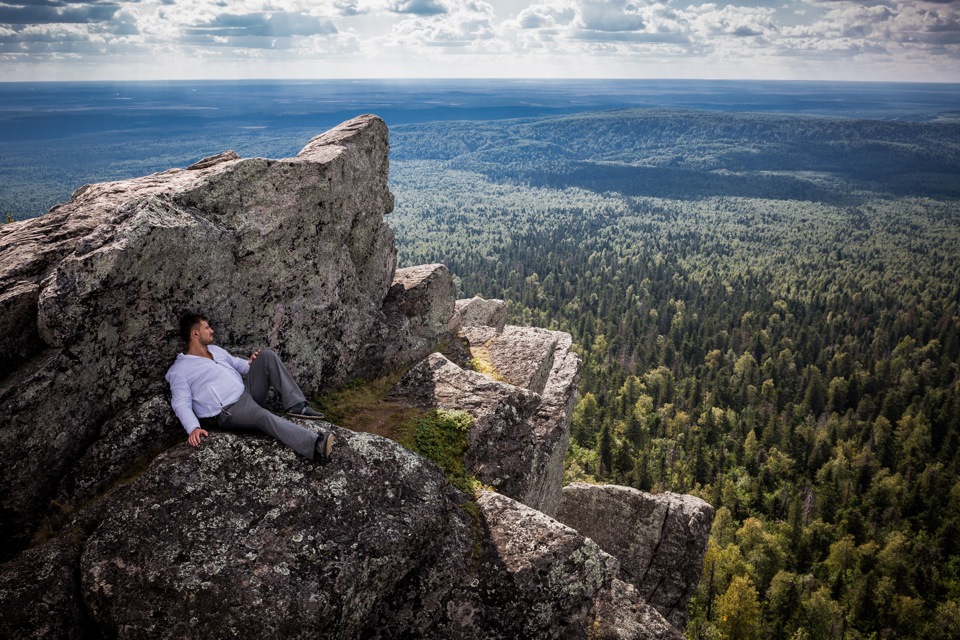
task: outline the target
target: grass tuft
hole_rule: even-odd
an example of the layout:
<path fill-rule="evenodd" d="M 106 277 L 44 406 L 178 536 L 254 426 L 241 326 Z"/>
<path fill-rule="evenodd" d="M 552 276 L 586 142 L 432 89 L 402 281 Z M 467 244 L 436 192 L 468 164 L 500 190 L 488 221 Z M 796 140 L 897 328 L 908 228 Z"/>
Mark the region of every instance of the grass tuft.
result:
<path fill-rule="evenodd" d="M 448 481 L 454 486 L 472 496 L 480 483 L 465 469 L 464 456 L 469 446 L 469 431 L 473 418 L 463 411 L 424 410 L 400 401 L 387 399 L 389 392 L 398 381 L 400 374 L 368 382 L 356 380 L 339 390 L 326 393 L 316 399 L 316 403 L 331 421 L 354 431 L 372 433 L 391 439 L 437 464 L 444 472 Z"/>

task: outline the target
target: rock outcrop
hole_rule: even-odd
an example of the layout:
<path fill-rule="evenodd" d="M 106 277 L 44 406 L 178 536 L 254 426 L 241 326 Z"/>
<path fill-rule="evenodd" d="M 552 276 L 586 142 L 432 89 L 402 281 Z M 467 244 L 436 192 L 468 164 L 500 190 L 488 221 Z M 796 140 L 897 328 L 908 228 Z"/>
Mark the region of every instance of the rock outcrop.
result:
<path fill-rule="evenodd" d="M 713 507 L 696 497 L 671 493 L 650 494 L 629 487 L 574 483 L 564 488 L 557 519 L 591 539 L 620 561 L 622 579 L 634 585 L 644 600 L 658 610 L 668 620 L 682 630 L 687 621 L 686 604 L 698 585 L 703 569 L 703 559 L 714 514 Z"/>
<path fill-rule="evenodd" d="M 506 306 L 503 300 L 495 299 L 486 299 L 476 296 L 469 299 L 456 300 L 456 312 L 460 316 L 463 327 L 492 327 L 498 333 L 504 330 L 507 317 Z"/>
<path fill-rule="evenodd" d="M 354 369 L 356 375 L 366 378 L 374 378 L 390 374 L 424 358 L 434 351 L 441 350 L 460 362 L 466 360 L 465 351 L 457 338 L 461 317 L 454 311 L 455 289 L 450 271 L 443 264 L 428 264 L 396 270 L 392 284 L 382 305 L 383 320 L 371 327 L 368 341 Z"/>
<path fill-rule="evenodd" d="M 0 428 L 0 536 L 22 542 L 49 509 L 50 497 L 70 506 L 116 479 L 119 473 L 163 447 L 165 435 L 177 431 L 170 412 L 154 412 L 159 422 L 131 435 L 126 416 L 143 414 L 167 401 L 164 374 L 178 347 L 176 321 L 184 309 L 200 310 L 210 316 L 220 342 L 242 353 L 262 346 L 277 349 L 307 393 L 350 379 L 369 336 L 369 328 L 385 320 L 381 306 L 393 281 L 396 249 L 383 215 L 392 209 L 393 197 L 387 187 L 387 129 L 379 117 L 361 116 L 311 140 L 296 157 L 283 160 L 239 159 L 233 152 L 209 158 L 188 169 L 174 169 L 139 179 L 84 186 L 45 216 L 0 227 L 0 307 L 2 348 L 14 357 L 4 361 L 0 400 L 10 416 Z"/>
<path fill-rule="evenodd" d="M 164 452 L 108 508 L 98 507 L 96 528 L 78 521 L 74 529 L 26 552 L 0 569 L 0 635 L 11 637 L 41 633 L 46 637 L 96 636 L 126 638 L 234 637 L 293 638 L 680 638 L 679 634 L 645 604 L 634 589 L 616 578 L 619 563 L 590 540 L 541 513 L 496 493 L 483 492 L 474 504 L 449 486 L 435 465 L 382 438 L 321 425 L 335 431 L 340 443 L 330 463 L 314 465 L 269 438 L 216 433 L 197 450 L 182 445 Z"/>
<path fill-rule="evenodd" d="M 540 400 L 537 410 L 528 422 L 534 441 L 532 457 L 529 463 L 530 471 L 518 492 L 509 494 L 524 503 L 552 516 L 556 515 L 561 495 L 564 459 L 570 438 L 570 421 L 580 377 L 580 358 L 572 349 L 572 337 L 567 333 L 528 327 L 497 326 L 502 301 L 488 301 L 501 304 L 484 305 L 481 298 L 458 301 L 458 312 L 474 309 L 470 320 L 462 319 L 462 334 L 469 346 L 471 356 L 485 368 L 493 378 L 538 393 Z"/>
<path fill-rule="evenodd" d="M 479 373 L 462 369 L 440 354 L 435 353 L 409 371 L 391 392 L 390 399 L 404 401 L 418 407 L 467 411 L 474 419 L 469 435 L 469 448 L 465 457 L 465 465 L 479 480 L 506 495 L 519 500 L 528 493 L 536 445 L 534 430 L 531 421 L 542 400 L 539 394 L 509 384 L 498 382 Z"/>
<path fill-rule="evenodd" d="M 433 354 L 410 370 L 391 392 L 391 397 L 424 407 L 466 411 L 474 418 L 466 460 L 468 467 L 482 482 L 531 507 L 552 516 L 556 514 L 563 484 L 563 461 L 569 441 L 570 419 L 580 372 L 580 358 L 572 351 L 570 334 L 539 329 L 508 326 L 499 334 L 494 327 L 472 326 L 463 328 L 472 355 L 493 366 L 490 376 L 463 369 L 439 354 Z M 489 331 L 494 334 L 478 343 L 477 334 L 487 336 Z"/>
<path fill-rule="evenodd" d="M 0 637 L 222 637 L 231 636 L 369 638 L 680 638 L 679 632 L 645 601 L 644 581 L 631 585 L 632 559 L 619 560 L 600 542 L 551 518 L 560 506 L 563 463 L 581 363 L 565 333 L 508 326 L 503 301 L 455 301 L 452 274 L 441 264 L 395 270 L 396 250 L 384 217 L 394 200 L 387 187 L 387 130 L 376 116 L 361 116 L 311 140 L 296 157 L 283 160 L 243 159 L 231 151 L 137 180 L 85 186 L 43 218 L 0 226 L 0 342 L 10 357 L 0 364 L 0 403 L 8 412 L 0 428 Z M 279 352 L 307 394 L 354 379 L 406 372 L 391 396 L 419 406 L 466 410 L 474 417 L 465 464 L 497 491 L 467 496 L 450 485 L 436 465 L 386 439 L 317 422 L 305 427 L 335 431 L 338 444 L 331 462 L 312 464 L 269 438 L 216 432 L 198 448 L 189 447 L 171 410 L 163 374 L 177 352 L 176 319 L 187 308 L 206 313 L 217 328 L 217 341 L 237 354 L 268 346 Z M 463 368 L 481 363 L 487 375 Z"/>

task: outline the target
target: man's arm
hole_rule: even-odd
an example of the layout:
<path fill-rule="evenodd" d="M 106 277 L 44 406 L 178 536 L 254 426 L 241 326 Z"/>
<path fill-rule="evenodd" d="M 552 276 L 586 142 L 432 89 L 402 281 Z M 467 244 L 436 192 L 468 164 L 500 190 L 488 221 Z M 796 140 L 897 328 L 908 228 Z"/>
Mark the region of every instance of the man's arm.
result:
<path fill-rule="evenodd" d="M 171 406 L 189 436 L 187 441 L 193 446 L 199 446 L 201 436 L 208 436 L 206 430 L 200 428 L 199 421 L 193 410 L 192 403 L 192 395 L 189 384 L 184 377 L 177 375 L 169 375 L 168 379 L 172 393 Z"/>

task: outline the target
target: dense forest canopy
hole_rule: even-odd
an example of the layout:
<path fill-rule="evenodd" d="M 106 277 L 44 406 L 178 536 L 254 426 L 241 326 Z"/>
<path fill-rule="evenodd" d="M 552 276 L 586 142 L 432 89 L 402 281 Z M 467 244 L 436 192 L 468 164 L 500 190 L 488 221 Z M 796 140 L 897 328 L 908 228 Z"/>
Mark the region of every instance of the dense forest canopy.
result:
<path fill-rule="evenodd" d="M 566 477 L 624 484 L 647 490 L 695 493 L 718 508 L 703 576 L 687 632 L 691 638 L 960 638 L 960 375 L 960 123 L 948 116 L 926 123 L 683 111 L 636 110 L 514 121 L 412 125 L 393 130 L 396 212 L 389 218 L 397 233 L 402 265 L 442 260 L 458 275 L 461 294 L 505 298 L 514 321 L 570 331 L 584 359 L 583 377 Z"/>

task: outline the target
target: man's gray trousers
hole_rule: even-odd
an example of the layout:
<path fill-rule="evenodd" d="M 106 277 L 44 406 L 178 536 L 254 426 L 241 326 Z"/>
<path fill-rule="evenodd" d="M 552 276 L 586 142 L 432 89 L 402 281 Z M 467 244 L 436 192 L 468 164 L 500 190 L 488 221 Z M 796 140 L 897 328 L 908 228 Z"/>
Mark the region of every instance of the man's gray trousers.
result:
<path fill-rule="evenodd" d="M 274 414 L 263 407 L 270 389 L 274 389 L 281 394 L 282 405 L 286 410 L 305 401 L 304 395 L 277 355 L 273 351 L 264 349 L 253 362 L 245 379 L 245 390 L 237 401 L 225 407 L 217 417 L 218 427 L 237 430 L 255 430 L 270 435 L 303 456 L 313 460 L 318 434 Z"/>

